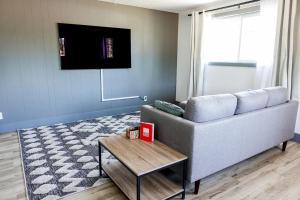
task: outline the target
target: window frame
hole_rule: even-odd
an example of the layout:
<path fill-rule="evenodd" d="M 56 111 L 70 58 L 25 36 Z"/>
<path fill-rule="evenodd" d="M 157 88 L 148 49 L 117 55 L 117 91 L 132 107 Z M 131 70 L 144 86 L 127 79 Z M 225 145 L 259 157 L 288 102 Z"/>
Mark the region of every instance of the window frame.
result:
<path fill-rule="evenodd" d="M 208 65 L 211 66 L 216 66 L 231 67 L 243 67 L 256 68 L 257 63 L 255 62 L 208 62 Z"/>
<path fill-rule="evenodd" d="M 245 14 L 246 15 L 260 13 L 260 9 L 257 9 L 251 12 L 247 12 L 238 14 L 239 17 L 241 17 L 240 27 L 239 42 L 238 53 L 237 55 L 238 61 L 234 62 L 220 61 L 210 61 L 208 62 L 208 66 L 228 67 L 243 67 L 256 68 L 257 64 L 257 62 L 253 61 L 255 62 L 248 61 L 250 62 L 242 62 L 240 59 L 241 48 L 242 40 L 242 36 L 243 26 L 244 22 L 243 22 Z M 223 16 L 218 16 L 224 18 L 229 17 L 233 17 L 234 15 L 233 16 L 227 15 Z"/>

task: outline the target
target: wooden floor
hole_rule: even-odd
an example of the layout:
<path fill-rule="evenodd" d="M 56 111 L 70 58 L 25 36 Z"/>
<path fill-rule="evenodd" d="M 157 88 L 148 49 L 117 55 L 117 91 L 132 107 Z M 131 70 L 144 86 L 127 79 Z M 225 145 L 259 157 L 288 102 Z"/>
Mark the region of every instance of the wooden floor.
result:
<path fill-rule="evenodd" d="M 300 143 L 289 142 L 286 152 L 282 153 L 279 148 L 274 148 L 234 166 L 222 171 L 207 178 L 201 182 L 199 195 L 194 195 L 189 191 L 186 199 L 191 200 L 201 199 L 202 200 L 208 199 L 237 200 L 250 200 L 254 199 L 263 200 L 300 200 Z M 26 199 L 24 184 L 21 166 L 18 138 L 16 133 L 0 134 L 0 199 L 5 200 Z M 119 190 L 113 183 L 110 182 L 101 186 L 89 189 L 85 191 L 65 197 L 63 200 L 81 200 L 85 199 L 92 200 L 111 200 L 126 199 Z"/>

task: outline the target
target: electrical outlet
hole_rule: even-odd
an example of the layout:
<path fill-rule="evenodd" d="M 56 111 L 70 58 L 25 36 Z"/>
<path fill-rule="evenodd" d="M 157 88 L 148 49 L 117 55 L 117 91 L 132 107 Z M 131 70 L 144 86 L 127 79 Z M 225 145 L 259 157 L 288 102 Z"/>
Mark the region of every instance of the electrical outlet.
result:
<path fill-rule="evenodd" d="M 147 101 L 147 96 L 143 96 L 143 101 L 147 102 L 145 101 Z"/>
<path fill-rule="evenodd" d="M 0 120 L 4 119 L 3 118 L 3 115 L 1 111 L 0 113 Z"/>

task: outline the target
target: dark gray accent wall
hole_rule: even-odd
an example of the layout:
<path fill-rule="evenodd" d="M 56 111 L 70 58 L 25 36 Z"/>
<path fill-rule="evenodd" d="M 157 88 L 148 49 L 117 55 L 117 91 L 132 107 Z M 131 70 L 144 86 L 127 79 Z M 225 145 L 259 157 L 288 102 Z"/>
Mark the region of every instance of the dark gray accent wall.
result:
<path fill-rule="evenodd" d="M 0 121 L 0 132 L 12 131 L 18 128 L 25 128 L 90 118 L 105 115 L 137 110 L 144 102 L 138 99 L 124 100 L 109 102 L 100 102 L 100 70 L 94 70 L 60 71 L 57 41 L 57 28 L 56 23 L 67 23 L 125 28 L 130 28 L 132 36 L 132 69 L 118 69 L 104 70 L 104 76 L 105 98 L 140 95 L 141 96 L 147 95 L 150 103 L 156 99 L 175 101 L 177 38 L 178 15 L 171 13 L 101 2 L 96 0 L 0 0 L 0 112 L 4 114 L 4 119 Z"/>

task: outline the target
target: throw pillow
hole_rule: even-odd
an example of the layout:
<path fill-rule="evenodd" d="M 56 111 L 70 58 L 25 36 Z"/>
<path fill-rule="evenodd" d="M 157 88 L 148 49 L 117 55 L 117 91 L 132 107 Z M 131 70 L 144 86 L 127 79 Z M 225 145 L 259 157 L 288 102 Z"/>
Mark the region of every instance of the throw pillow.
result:
<path fill-rule="evenodd" d="M 157 100 L 155 100 L 154 105 L 154 107 L 158 109 L 173 115 L 178 116 L 183 116 L 184 110 L 180 107 L 174 104 L 163 101 Z"/>

